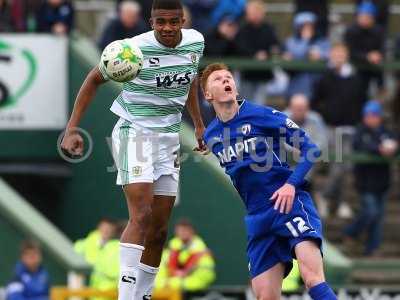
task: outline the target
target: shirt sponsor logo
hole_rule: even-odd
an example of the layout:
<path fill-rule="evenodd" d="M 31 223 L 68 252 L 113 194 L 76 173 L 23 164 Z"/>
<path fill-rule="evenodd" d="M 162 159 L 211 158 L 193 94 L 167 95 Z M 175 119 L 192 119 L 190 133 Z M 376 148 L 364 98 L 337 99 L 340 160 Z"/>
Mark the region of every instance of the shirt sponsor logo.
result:
<path fill-rule="evenodd" d="M 248 153 L 253 152 L 256 150 L 257 137 L 254 137 L 237 143 L 233 146 L 230 146 L 217 153 L 217 155 L 219 159 L 221 164 L 227 163 L 232 161 L 232 159 L 237 159 L 238 157 L 242 157 L 243 152 L 244 153 Z"/>
<path fill-rule="evenodd" d="M 149 59 L 149 67 L 159 67 L 160 65 L 160 58 L 156 57 L 153 57 Z"/>
<path fill-rule="evenodd" d="M 157 88 L 173 89 L 178 87 L 187 85 L 191 83 L 191 79 L 190 75 L 192 75 L 192 72 L 188 71 L 190 72 L 183 73 L 177 74 L 179 73 L 165 74 L 160 74 L 156 75 Z"/>

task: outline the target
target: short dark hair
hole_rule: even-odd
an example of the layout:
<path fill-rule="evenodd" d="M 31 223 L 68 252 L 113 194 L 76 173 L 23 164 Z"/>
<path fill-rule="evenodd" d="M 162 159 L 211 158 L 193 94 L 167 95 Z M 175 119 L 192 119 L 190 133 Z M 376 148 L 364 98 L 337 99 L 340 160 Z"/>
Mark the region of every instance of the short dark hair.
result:
<path fill-rule="evenodd" d="M 189 219 L 185 218 L 181 218 L 183 219 L 179 219 L 176 223 L 175 226 L 189 227 L 190 228 L 194 230 L 194 227 L 192 223 Z"/>
<path fill-rule="evenodd" d="M 184 9 L 180 0 L 153 0 L 152 9 L 152 10 L 161 9 L 171 10 L 180 9 Z"/>
<path fill-rule="evenodd" d="M 21 242 L 20 251 L 21 255 L 22 255 L 26 252 L 32 250 L 40 252 L 41 250 L 39 243 L 33 240 L 24 240 Z"/>

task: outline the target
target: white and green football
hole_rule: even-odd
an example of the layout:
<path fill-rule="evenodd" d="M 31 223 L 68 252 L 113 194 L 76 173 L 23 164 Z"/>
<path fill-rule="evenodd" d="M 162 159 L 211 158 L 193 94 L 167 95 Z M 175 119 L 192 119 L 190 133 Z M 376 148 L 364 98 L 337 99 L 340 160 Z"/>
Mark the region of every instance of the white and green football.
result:
<path fill-rule="evenodd" d="M 106 46 L 101 56 L 100 66 L 102 73 L 104 73 L 112 80 L 119 82 L 125 82 L 130 81 L 136 78 L 142 68 L 143 64 L 143 55 L 139 47 L 133 43 L 130 39 L 124 39 L 115 41 Z"/>

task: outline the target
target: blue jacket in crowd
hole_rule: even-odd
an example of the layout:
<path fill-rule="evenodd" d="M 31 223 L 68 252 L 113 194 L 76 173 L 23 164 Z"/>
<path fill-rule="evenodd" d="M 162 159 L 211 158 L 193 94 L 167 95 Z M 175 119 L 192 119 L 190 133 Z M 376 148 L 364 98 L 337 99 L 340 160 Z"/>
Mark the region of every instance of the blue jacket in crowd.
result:
<path fill-rule="evenodd" d="M 34 273 L 30 272 L 20 261 L 15 268 L 15 272 L 14 277 L 8 285 L 6 289 L 6 300 L 49 300 L 49 276 L 46 270 L 42 266 Z"/>

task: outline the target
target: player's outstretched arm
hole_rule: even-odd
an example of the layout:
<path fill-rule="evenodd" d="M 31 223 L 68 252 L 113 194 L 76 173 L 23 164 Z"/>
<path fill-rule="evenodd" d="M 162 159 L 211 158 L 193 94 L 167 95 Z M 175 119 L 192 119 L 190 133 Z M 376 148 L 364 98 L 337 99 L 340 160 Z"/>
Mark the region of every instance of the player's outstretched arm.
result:
<path fill-rule="evenodd" d="M 203 140 L 203 136 L 205 128 L 200 111 L 198 96 L 198 78 L 196 77 L 191 86 L 189 93 L 187 104 L 186 106 L 191 117 L 195 128 L 195 136 L 198 143 L 198 148 L 195 148 L 195 150 L 200 151 L 204 151 L 206 148 L 205 144 Z"/>
<path fill-rule="evenodd" d="M 75 102 L 71 116 L 67 124 L 64 137 L 61 144 L 62 149 L 66 151 L 72 155 L 82 155 L 84 146 L 82 138 L 79 133 L 75 130 L 78 126 L 87 108 L 93 99 L 97 90 L 98 86 L 106 82 L 97 66 L 89 72 L 79 91 L 77 96 Z"/>

